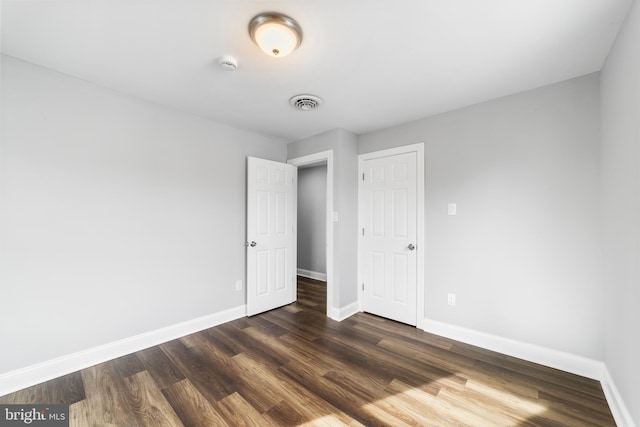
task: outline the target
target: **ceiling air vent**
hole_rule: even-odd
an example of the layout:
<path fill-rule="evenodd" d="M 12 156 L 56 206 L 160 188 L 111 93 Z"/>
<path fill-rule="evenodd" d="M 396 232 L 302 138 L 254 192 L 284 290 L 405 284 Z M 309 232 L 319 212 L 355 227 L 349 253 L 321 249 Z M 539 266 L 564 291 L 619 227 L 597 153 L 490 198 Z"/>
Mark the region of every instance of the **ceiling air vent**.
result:
<path fill-rule="evenodd" d="M 298 95 L 293 97 L 289 100 L 290 104 L 297 109 L 303 111 L 309 111 L 317 109 L 323 102 L 321 98 L 311 95 Z"/>

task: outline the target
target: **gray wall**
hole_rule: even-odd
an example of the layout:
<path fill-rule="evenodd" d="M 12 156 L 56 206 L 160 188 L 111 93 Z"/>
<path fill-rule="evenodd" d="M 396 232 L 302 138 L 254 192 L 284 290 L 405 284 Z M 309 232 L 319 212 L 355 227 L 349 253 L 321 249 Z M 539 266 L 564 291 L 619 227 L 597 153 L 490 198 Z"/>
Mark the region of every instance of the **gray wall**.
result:
<path fill-rule="evenodd" d="M 339 222 L 334 224 L 334 285 L 336 290 L 332 303 L 334 307 L 342 308 L 357 301 L 357 172 L 357 135 L 339 128 L 331 131 L 299 141 L 291 143 L 287 146 L 287 159 L 291 159 L 328 150 L 334 150 L 333 210 L 339 214 Z"/>
<path fill-rule="evenodd" d="M 603 290 L 601 284 L 599 223 L 599 75 L 587 76 L 360 136 L 359 153 L 420 142 L 425 142 L 425 245 L 425 318 L 439 321 L 600 360 L 603 356 Z M 447 216 L 448 202 L 458 203 L 458 216 Z M 448 292 L 457 293 L 457 306 L 447 306 Z"/>
<path fill-rule="evenodd" d="M 0 275 L 2 307 L 0 311 L 0 341 L 2 345 L 0 373 L 245 304 L 245 294 L 234 289 L 235 280 L 245 278 L 245 180 L 247 155 L 282 161 L 286 160 L 285 142 L 169 110 L 46 69 L 2 57 L 2 121 L 0 209 Z"/>
<path fill-rule="evenodd" d="M 640 426 L 640 336 L 640 245 L 640 5 L 636 0 L 605 64 L 602 75 L 602 192 L 604 243 L 604 276 L 606 323 L 605 362 L 636 424 Z"/>
<path fill-rule="evenodd" d="M 327 180 L 327 165 L 302 168 L 298 169 L 298 199 L 297 256 L 297 268 L 317 273 L 326 274 L 326 202 Z"/>

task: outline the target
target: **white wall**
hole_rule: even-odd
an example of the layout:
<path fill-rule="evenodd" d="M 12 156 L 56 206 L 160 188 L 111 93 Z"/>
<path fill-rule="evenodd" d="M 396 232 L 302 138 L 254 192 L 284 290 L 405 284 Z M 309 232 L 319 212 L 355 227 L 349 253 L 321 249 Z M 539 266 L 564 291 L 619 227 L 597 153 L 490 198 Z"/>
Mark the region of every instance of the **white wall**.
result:
<path fill-rule="evenodd" d="M 339 222 L 334 224 L 334 284 L 335 288 L 333 306 L 339 308 L 343 308 L 357 301 L 357 163 L 357 135 L 339 128 L 331 131 L 295 142 L 291 143 L 287 146 L 287 158 L 292 159 L 333 149 L 334 153 L 333 209 L 339 214 Z"/>
<path fill-rule="evenodd" d="M 640 5 L 636 0 L 602 70 L 602 187 L 604 246 L 604 279 L 606 310 L 606 335 L 605 358 L 606 364 L 627 407 L 636 425 L 640 426 L 640 335 L 638 331 L 640 324 Z"/>
<path fill-rule="evenodd" d="M 357 273 L 358 213 L 358 164 L 357 153 L 358 135 L 341 129 L 337 155 L 337 169 L 340 183 L 339 198 L 339 222 L 338 226 L 339 236 L 337 240 L 341 251 L 341 256 L 337 263 L 339 267 L 341 276 L 340 297 L 341 307 L 356 303 L 358 296 Z"/>
<path fill-rule="evenodd" d="M 245 304 L 245 294 L 234 290 L 235 281 L 245 277 L 245 180 L 247 155 L 285 161 L 287 151 L 283 141 L 186 115 L 110 91 L 86 82 L 2 56 L 2 121 L 0 209 L 0 281 L 2 306 L 0 310 L 0 373 Z"/>
<path fill-rule="evenodd" d="M 603 290 L 601 284 L 599 222 L 599 75 L 587 76 L 360 136 L 358 152 L 363 153 L 420 142 L 425 142 L 425 245 L 425 318 L 599 360 L 603 359 Z M 447 216 L 448 202 L 457 202 L 458 216 Z M 457 293 L 457 306 L 447 306 L 447 293 Z"/>
<path fill-rule="evenodd" d="M 298 220 L 297 235 L 298 269 L 302 269 L 312 272 L 326 275 L 326 215 L 327 165 L 315 166 L 298 169 L 298 209 L 297 216 Z"/>

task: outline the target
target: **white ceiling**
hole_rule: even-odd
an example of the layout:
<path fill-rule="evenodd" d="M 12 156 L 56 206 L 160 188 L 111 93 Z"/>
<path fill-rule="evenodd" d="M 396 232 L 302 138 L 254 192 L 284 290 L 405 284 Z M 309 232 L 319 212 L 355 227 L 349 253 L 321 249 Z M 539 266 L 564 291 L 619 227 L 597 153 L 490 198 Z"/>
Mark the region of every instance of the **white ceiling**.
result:
<path fill-rule="evenodd" d="M 200 0 L 2 0 L 2 53 L 176 109 L 251 130 L 295 140 L 336 128 L 343 128 L 356 133 L 367 132 L 600 70 L 633 0 Z M 253 16 L 263 11 L 279 11 L 297 19 L 303 30 L 303 40 L 299 49 L 286 58 L 271 58 L 262 53 L 251 41 L 246 27 Z M 308 112 L 295 111 L 288 103 L 290 96 L 306 92 L 322 97 L 325 102 L 319 110 Z M 226 53 L 237 58 L 240 68 L 233 73 L 216 68 L 216 59 Z"/>

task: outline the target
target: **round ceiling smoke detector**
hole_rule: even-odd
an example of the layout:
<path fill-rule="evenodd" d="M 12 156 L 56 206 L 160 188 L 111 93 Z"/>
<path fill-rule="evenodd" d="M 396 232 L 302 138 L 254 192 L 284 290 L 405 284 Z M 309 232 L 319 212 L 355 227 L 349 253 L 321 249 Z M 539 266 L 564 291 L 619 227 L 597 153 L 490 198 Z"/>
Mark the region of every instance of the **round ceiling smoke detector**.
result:
<path fill-rule="evenodd" d="M 292 97 L 289 101 L 292 106 L 299 110 L 304 111 L 311 111 L 316 109 L 323 103 L 322 99 L 316 96 L 310 95 L 297 95 Z"/>
<path fill-rule="evenodd" d="M 228 71 L 233 71 L 237 70 L 238 66 L 237 60 L 233 57 L 228 55 L 224 55 L 218 59 L 218 66 L 222 69 Z"/>

